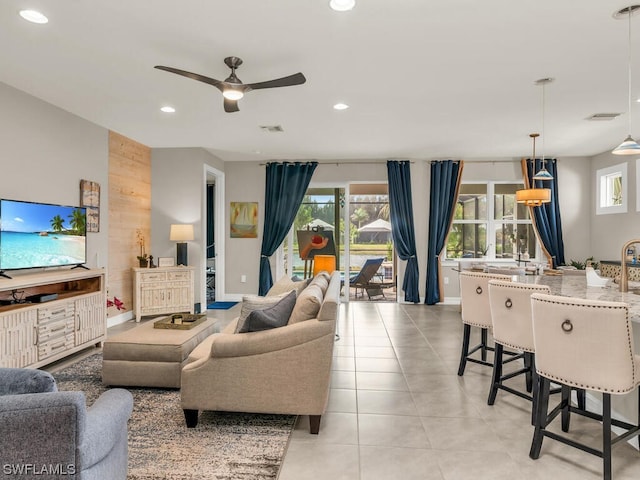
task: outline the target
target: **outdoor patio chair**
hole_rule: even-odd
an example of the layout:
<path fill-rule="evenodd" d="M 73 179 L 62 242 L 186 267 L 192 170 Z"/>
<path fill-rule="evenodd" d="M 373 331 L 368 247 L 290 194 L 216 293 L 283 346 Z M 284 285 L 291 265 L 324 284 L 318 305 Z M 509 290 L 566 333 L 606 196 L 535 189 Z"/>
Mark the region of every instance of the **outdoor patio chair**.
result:
<path fill-rule="evenodd" d="M 366 260 L 366 261 L 359 272 L 350 278 L 350 287 L 355 288 L 355 297 L 358 298 L 358 289 L 360 289 L 363 296 L 366 290 L 369 299 L 375 296 L 384 295 L 383 289 L 395 286 L 395 282 L 386 282 L 374 280 L 374 277 L 380 268 L 385 258 L 371 258 Z"/>

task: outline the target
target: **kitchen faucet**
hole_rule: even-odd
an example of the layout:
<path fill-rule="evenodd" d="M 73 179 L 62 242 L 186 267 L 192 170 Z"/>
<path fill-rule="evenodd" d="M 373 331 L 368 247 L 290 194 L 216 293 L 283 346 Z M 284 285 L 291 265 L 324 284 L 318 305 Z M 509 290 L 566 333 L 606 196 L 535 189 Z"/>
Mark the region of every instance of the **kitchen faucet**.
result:
<path fill-rule="evenodd" d="M 620 284 L 620 292 L 628 292 L 628 270 L 626 260 L 626 256 L 627 250 L 631 245 L 636 243 L 640 243 L 640 239 L 634 239 L 625 243 L 622 248 L 621 260 L 620 279 L 619 286 Z"/>

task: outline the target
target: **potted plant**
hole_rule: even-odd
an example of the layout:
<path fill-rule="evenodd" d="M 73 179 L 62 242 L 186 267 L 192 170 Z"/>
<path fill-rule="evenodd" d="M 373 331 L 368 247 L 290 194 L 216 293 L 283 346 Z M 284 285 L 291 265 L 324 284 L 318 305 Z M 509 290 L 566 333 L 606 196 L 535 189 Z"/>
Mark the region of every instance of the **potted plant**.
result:
<path fill-rule="evenodd" d="M 145 251 L 145 238 L 143 233 L 141 229 L 136 229 L 136 242 L 140 249 L 140 253 L 137 257 L 139 262 L 139 266 L 143 268 L 148 267 L 148 257 Z"/>

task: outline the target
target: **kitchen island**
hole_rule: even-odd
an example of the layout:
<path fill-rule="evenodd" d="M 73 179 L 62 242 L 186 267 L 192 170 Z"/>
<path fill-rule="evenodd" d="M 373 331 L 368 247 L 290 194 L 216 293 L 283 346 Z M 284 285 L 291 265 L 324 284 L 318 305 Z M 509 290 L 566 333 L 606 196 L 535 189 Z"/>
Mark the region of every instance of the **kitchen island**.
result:
<path fill-rule="evenodd" d="M 590 300 L 594 300 L 618 302 L 623 302 L 629 304 L 629 316 L 631 321 L 640 324 L 640 298 L 640 294 L 633 293 L 634 282 L 630 282 L 630 292 L 619 292 L 619 285 L 610 280 L 605 287 L 595 287 L 587 286 L 586 276 L 580 275 L 526 275 L 516 277 L 518 282 L 540 284 L 549 286 L 553 295 L 567 296 Z M 640 285 L 639 283 L 636 291 L 640 292 Z M 640 334 L 640 326 L 639 324 L 636 328 Z"/>

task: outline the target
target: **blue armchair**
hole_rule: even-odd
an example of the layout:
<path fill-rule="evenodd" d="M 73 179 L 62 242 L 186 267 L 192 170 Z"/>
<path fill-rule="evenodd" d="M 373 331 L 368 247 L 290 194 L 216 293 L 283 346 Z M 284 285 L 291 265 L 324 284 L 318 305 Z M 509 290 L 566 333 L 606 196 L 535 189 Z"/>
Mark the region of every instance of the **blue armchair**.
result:
<path fill-rule="evenodd" d="M 58 392 L 54 379 L 49 373 L 34 369 L 0 368 L 0 477 L 27 479 L 65 478 L 105 480 L 126 479 L 128 458 L 127 422 L 132 412 L 133 400 L 129 391 L 122 389 L 112 389 L 102 394 L 90 408 L 86 407 L 84 392 Z"/>

